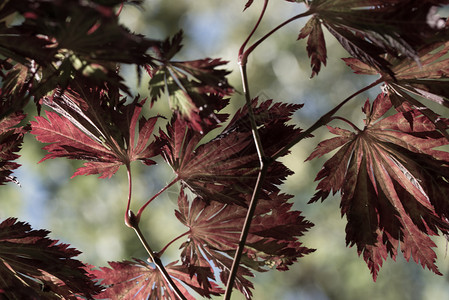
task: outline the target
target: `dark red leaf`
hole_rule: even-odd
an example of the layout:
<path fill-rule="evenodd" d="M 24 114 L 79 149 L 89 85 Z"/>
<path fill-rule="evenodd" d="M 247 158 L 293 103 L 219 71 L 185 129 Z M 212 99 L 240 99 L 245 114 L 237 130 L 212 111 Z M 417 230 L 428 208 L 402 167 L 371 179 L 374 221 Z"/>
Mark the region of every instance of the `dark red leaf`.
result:
<path fill-rule="evenodd" d="M 192 274 L 197 275 L 200 283 L 206 285 L 213 272 L 210 266 L 211 262 L 215 266 L 220 269 L 220 279 L 226 285 L 232 263 L 234 252 L 238 245 L 241 230 L 243 226 L 247 211 L 244 207 L 211 201 L 208 205 L 201 199 L 197 197 L 190 203 L 182 191 L 177 201 L 179 210 L 175 212 L 178 219 L 190 229 L 187 241 L 183 244 L 182 261 Z M 251 295 L 252 284 L 246 277 L 253 275 L 249 268 L 259 271 L 265 271 L 265 266 L 274 267 L 280 270 L 287 270 L 288 266 L 304 255 L 314 251 L 305 247 L 298 241 L 298 237 L 303 235 L 313 224 L 305 220 L 298 211 L 291 211 L 291 204 L 287 202 L 292 196 L 273 193 L 269 199 L 259 201 L 251 227 L 244 253 L 245 258 L 242 263 L 246 266 L 240 266 L 237 275 L 235 286 L 249 299 Z M 208 267 L 210 272 L 205 272 L 204 267 Z"/>
<path fill-rule="evenodd" d="M 449 136 L 445 131 L 446 125 L 440 122 L 438 114 L 421 103 L 420 98 L 425 98 L 444 106 L 449 107 L 449 94 L 447 90 L 447 80 L 449 72 L 449 59 L 444 58 L 449 49 L 449 43 L 437 42 L 423 47 L 418 53 L 419 61 L 412 61 L 404 57 L 396 58 L 390 57 L 389 62 L 394 76 L 383 71 L 370 66 L 354 58 L 344 60 L 357 74 L 380 74 L 385 84 L 385 89 L 394 106 L 398 108 L 406 101 L 415 108 L 420 108 L 423 114 L 436 125 L 439 130 L 449 138 Z"/>
<path fill-rule="evenodd" d="M 0 185 L 10 181 L 16 182 L 15 177 L 11 176 L 13 170 L 19 167 L 20 165 L 13 161 L 21 156 L 17 154 L 23 141 L 23 136 L 27 130 L 23 127 L 18 125 L 26 115 L 20 112 L 14 112 L 16 113 L 9 114 L 0 119 Z M 0 109 L 0 116 L 3 112 L 3 109 Z"/>
<path fill-rule="evenodd" d="M 395 57 L 407 58 L 419 63 L 418 50 L 424 45 L 432 42 L 432 39 L 444 31 L 445 24 L 436 13 L 437 6 L 448 3 L 448 1 L 431 1 L 396 0 L 392 1 L 374 0 L 370 1 L 364 0 L 347 1 L 343 0 L 325 0 L 321 1 L 311 1 L 310 9 L 314 14 L 314 18 L 318 18 L 352 56 L 369 65 L 393 76 L 389 62 L 385 58 L 385 53 Z"/>
<path fill-rule="evenodd" d="M 335 194 L 339 190 L 342 195 L 341 204 L 342 214 L 346 215 L 348 222 L 346 228 L 346 241 L 348 245 L 357 245 L 358 253 L 363 255 L 375 279 L 382 264 L 389 254 L 394 260 L 400 248 L 407 261 L 412 257 L 416 262 L 441 275 L 435 263 L 436 256 L 432 248 L 436 246 L 429 236 L 437 235 L 439 230 L 444 234 L 449 233 L 449 204 L 446 200 L 449 189 L 449 153 L 433 148 L 449 144 L 448 140 L 438 131 L 433 123 L 419 110 L 402 105 L 399 112 L 385 118 L 385 113 L 392 107 L 387 94 L 380 94 L 370 107 L 365 104 L 364 109 L 366 115 L 365 128 L 356 132 L 331 127 L 331 132 L 340 136 L 335 138 L 321 142 L 308 159 L 313 159 L 331 151 L 340 148 L 324 165 L 316 178 L 319 182 L 316 193 L 310 202 L 326 199 L 331 191 Z M 447 127 L 449 123 L 448 119 L 440 119 Z"/>
<path fill-rule="evenodd" d="M 204 131 L 205 127 L 213 125 L 221 122 L 224 116 L 216 113 L 229 103 L 222 97 L 232 94 L 234 90 L 228 83 L 226 77 L 230 72 L 224 69 L 218 68 L 228 63 L 219 59 L 214 59 L 208 58 L 190 61 L 175 61 L 170 59 L 181 49 L 182 31 L 169 40 L 165 41 L 162 45 L 160 55 L 163 62 L 157 66 L 147 66 L 147 70 L 151 77 L 149 84 L 150 94 L 152 102 L 156 101 L 164 92 L 169 94 L 170 107 L 182 116 L 182 118 L 188 122 L 189 126 L 198 131 Z"/>
<path fill-rule="evenodd" d="M 167 129 L 167 133 L 160 131 L 160 142 L 165 145 L 162 150 L 164 158 L 171 166 L 178 177 L 189 189 L 199 196 L 205 199 L 211 199 L 225 203 L 237 203 L 241 205 L 245 205 L 246 194 L 250 194 L 254 187 L 258 174 L 260 164 L 252 135 L 246 108 L 235 114 L 229 125 L 214 139 L 206 143 L 200 143 L 204 136 L 191 129 L 181 120 L 175 118 Z M 257 105 L 257 101 L 253 101 L 257 121 L 260 128 L 259 132 L 267 155 L 271 155 L 283 147 L 300 130 L 284 124 L 289 120 L 292 113 L 302 106 L 274 103 L 270 100 Z M 264 193 L 275 192 L 279 190 L 277 186 L 291 173 L 282 163 L 274 162 L 268 170 L 266 179 L 263 185 Z"/>
<path fill-rule="evenodd" d="M 56 240 L 50 240 L 47 236 L 49 232 L 45 230 L 32 230 L 30 225 L 13 218 L 9 218 L 0 223 L 0 279 L 0 294 L 9 299 L 78 299 L 78 295 L 90 299 L 100 291 L 100 287 L 93 282 L 91 278 L 84 269 L 84 264 L 74 259 L 80 252 L 64 244 L 58 244 Z"/>
<path fill-rule="evenodd" d="M 31 122 L 32 126 L 31 133 L 35 134 L 37 139 L 44 143 L 51 143 L 43 148 L 50 152 L 40 161 L 61 157 L 86 160 L 85 166 L 77 170 L 74 175 L 101 174 L 100 178 L 111 177 L 121 165 L 127 165 L 133 161 L 139 160 L 148 165 L 155 164 L 150 158 L 158 154 L 159 148 L 155 143 L 149 144 L 157 118 L 147 119 L 141 116 L 142 106 L 145 100 L 139 102 L 135 101 L 125 106 L 120 104 L 115 107 L 101 105 L 102 92 L 91 91 L 90 97 L 97 97 L 101 99 L 84 99 L 74 91 L 67 91 L 61 96 L 48 99 L 46 103 L 64 116 L 61 116 L 53 112 L 46 112 L 48 120 L 42 117 L 36 117 L 36 121 Z"/>
<path fill-rule="evenodd" d="M 102 284 L 107 288 L 100 294 L 95 297 L 98 299 L 156 299 L 160 300 L 165 299 L 177 299 L 177 297 L 158 270 L 149 264 L 141 260 L 135 259 L 134 261 L 112 262 L 108 262 L 111 268 L 103 267 L 98 270 L 92 269 L 90 273 L 100 280 Z M 207 290 L 200 287 L 196 278 L 189 275 L 186 267 L 178 265 L 174 263 L 169 264 L 165 267 L 179 289 L 186 298 L 193 300 L 195 299 L 187 290 L 184 284 L 191 288 L 204 297 L 210 298 L 211 295 L 219 295 L 223 291 L 212 283 L 213 289 Z"/>
<path fill-rule="evenodd" d="M 326 65 L 327 53 L 325 41 L 320 21 L 316 16 L 313 16 L 306 24 L 301 30 L 298 39 L 302 39 L 308 36 L 307 45 L 307 51 L 308 55 L 311 59 L 311 63 L 312 71 L 311 78 L 318 74 L 321 68 L 321 64 Z"/>

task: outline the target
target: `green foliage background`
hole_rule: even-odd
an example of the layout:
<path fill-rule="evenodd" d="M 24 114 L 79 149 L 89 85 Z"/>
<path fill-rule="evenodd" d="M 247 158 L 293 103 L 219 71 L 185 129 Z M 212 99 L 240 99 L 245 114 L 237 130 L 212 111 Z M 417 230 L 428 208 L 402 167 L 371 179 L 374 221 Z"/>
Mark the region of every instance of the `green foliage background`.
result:
<path fill-rule="evenodd" d="M 356 249 L 345 247 L 345 220 L 340 217 L 338 196 L 322 204 L 306 205 L 314 191 L 313 180 L 325 159 L 302 163 L 318 142 L 328 136 L 325 130 L 318 130 L 313 139 L 309 139 L 293 148 L 293 154 L 284 158 L 285 164 L 295 172 L 283 187 L 283 191 L 294 195 L 295 207 L 303 211 L 306 218 L 316 224 L 302 240 L 307 247 L 316 248 L 316 252 L 301 259 L 287 273 L 275 271 L 256 275 L 254 299 L 305 299 L 322 300 L 381 299 L 388 300 L 449 299 L 449 261 L 446 256 L 447 242 L 443 239 L 434 239 L 437 244 L 438 265 L 444 276 L 437 276 L 413 263 L 408 264 L 402 257 L 396 262 L 388 259 L 374 284 L 365 262 L 357 256 Z M 75 170 L 81 163 L 59 159 L 37 164 L 45 152 L 30 134 L 25 140 L 19 161 L 23 166 L 15 173 L 23 187 L 10 184 L 0 189 L 0 220 L 12 215 L 30 223 L 35 228 L 45 228 L 52 231 L 51 237 L 70 244 L 83 252 L 79 258 L 87 263 L 103 266 L 109 261 L 118 261 L 135 257 L 145 258 L 145 252 L 132 231 L 124 225 L 123 218 L 127 194 L 126 171 L 122 168 L 112 179 L 100 180 L 93 176 L 70 178 Z M 322 70 L 317 78 L 309 79 L 311 72 L 305 48 L 305 41 L 295 41 L 304 20 L 300 20 L 289 25 L 262 44 L 250 57 L 248 68 L 252 96 L 295 103 L 305 103 L 304 107 L 295 117 L 295 123 L 305 128 L 331 107 L 363 86 L 370 78 L 353 75 L 340 58 L 347 55 L 331 36 L 327 35 L 328 55 L 328 66 Z M 239 91 L 241 87 L 237 61 L 237 51 L 257 19 L 263 1 L 256 1 L 248 11 L 242 12 L 245 2 L 241 0 L 220 1 L 216 0 L 146 0 L 142 9 L 132 6 L 126 6 L 121 16 L 123 22 L 133 30 L 152 38 L 163 39 L 183 28 L 185 35 L 184 47 L 177 59 L 222 58 L 229 61 L 228 69 L 233 69 L 229 82 Z M 160 249 L 184 229 L 174 216 L 177 194 L 169 190 L 152 203 L 143 216 L 141 226 L 155 249 Z M 146 168 L 138 163 L 133 165 L 134 179 L 133 201 L 136 209 L 171 180 L 173 175 L 169 167 L 160 159 L 158 165 Z M 301 11 L 302 5 L 276 0 L 269 4 L 265 20 L 257 33 L 262 34 Z M 134 67 L 123 66 L 121 71 L 135 94 L 146 96 L 148 78 L 143 76 L 139 85 Z M 357 125 L 362 124 L 361 106 L 368 96 L 374 98 L 378 90 L 373 90 L 371 94 L 360 95 L 339 114 L 346 114 Z M 147 115 L 168 112 L 167 102 L 159 101 Z M 178 243 L 174 243 L 163 257 L 167 262 L 176 259 Z M 229 110 L 235 110 L 244 102 L 243 96 L 237 93 L 233 96 Z M 240 293 L 235 292 L 232 299 L 245 299 Z M 36 109 L 31 105 L 29 112 L 34 115 Z"/>

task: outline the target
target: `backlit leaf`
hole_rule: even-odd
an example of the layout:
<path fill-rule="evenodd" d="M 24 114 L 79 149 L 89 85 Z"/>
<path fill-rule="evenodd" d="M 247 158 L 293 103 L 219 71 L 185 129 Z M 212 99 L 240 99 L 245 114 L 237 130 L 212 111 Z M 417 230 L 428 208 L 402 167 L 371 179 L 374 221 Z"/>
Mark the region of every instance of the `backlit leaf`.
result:
<path fill-rule="evenodd" d="M 149 143 L 157 118 L 147 119 L 141 115 L 142 107 L 145 100 L 138 102 L 137 100 L 127 105 L 118 104 L 114 107 L 106 105 L 100 105 L 106 96 L 103 91 L 93 90 L 84 98 L 76 92 L 68 90 L 63 95 L 55 96 L 45 102 L 63 115 L 47 111 L 47 119 L 39 116 L 32 123 L 32 132 L 38 140 L 44 143 L 51 143 L 43 148 L 49 152 L 41 161 L 61 157 L 73 159 L 87 160 L 84 167 L 77 170 L 74 175 L 101 174 L 100 178 L 111 177 L 121 165 L 127 165 L 133 161 L 139 160 L 148 166 L 155 163 L 150 158 L 159 153 L 159 147 L 154 143 Z"/>
<path fill-rule="evenodd" d="M 168 94 L 171 108 L 178 113 L 182 118 L 188 122 L 188 125 L 198 131 L 203 131 L 205 126 L 207 127 L 220 121 L 215 113 L 227 105 L 227 101 L 222 97 L 232 94 L 234 90 L 228 83 L 226 76 L 231 72 L 218 68 L 228 63 L 219 59 L 214 59 L 208 58 L 190 61 L 175 61 L 170 59 L 181 49 L 182 31 L 169 40 L 165 41 L 162 45 L 159 54 L 164 62 L 157 66 L 148 66 L 147 69 L 151 77 L 149 84 L 150 94 L 153 103 L 164 93 Z"/>
<path fill-rule="evenodd" d="M 392 75 L 390 64 L 383 55 L 388 54 L 394 57 L 407 58 L 420 64 L 418 50 L 424 45 L 432 42 L 434 38 L 444 30 L 445 22 L 436 14 L 437 6 L 449 3 L 449 1 L 430 1 L 396 0 L 392 1 L 376 0 L 353 0 L 349 1 L 343 0 L 315 0 L 310 2 L 310 12 L 314 14 L 312 18 L 317 18 L 352 56 L 369 65 Z"/>
<path fill-rule="evenodd" d="M 23 127 L 18 125 L 26 115 L 20 112 L 14 112 L 16 113 L 9 114 L 0 119 L 0 186 L 7 182 L 17 182 L 15 178 L 11 175 L 13 170 L 19 167 L 20 165 L 13 161 L 21 156 L 17 154 L 23 141 L 23 136 L 27 130 Z M 0 116 L 3 111 L 8 110 L 8 106 L 0 107 Z"/>
<path fill-rule="evenodd" d="M 348 222 L 346 228 L 346 241 L 349 246 L 356 245 L 359 254 L 363 256 L 375 279 L 383 262 L 389 254 L 394 260 L 399 248 L 408 261 L 412 256 L 416 262 L 441 275 L 435 263 L 436 256 L 432 248 L 436 246 L 429 236 L 438 235 L 439 231 L 446 235 L 449 231 L 449 203 L 446 196 L 449 191 L 449 153 L 433 149 L 449 143 L 443 135 L 437 131 L 435 125 L 419 110 L 403 105 L 398 113 L 388 116 L 383 116 L 392 106 L 387 94 L 380 94 L 370 107 L 368 102 L 363 109 L 367 116 L 364 129 L 354 132 L 337 128 L 329 128 L 338 137 L 321 142 L 308 159 L 313 159 L 331 151 L 340 148 L 324 165 L 316 178 L 319 182 L 316 193 L 310 202 L 326 199 L 330 193 L 342 192 L 341 204 L 342 214 L 346 215 Z M 441 119 L 445 126 L 449 124 L 448 119 Z"/>
<path fill-rule="evenodd" d="M 211 199 L 225 203 L 237 203 L 241 205 L 245 205 L 246 194 L 250 194 L 254 187 L 258 174 L 260 164 L 252 135 L 246 108 L 245 108 L 235 114 L 228 126 L 215 138 L 202 144 L 203 135 L 193 130 L 180 119 L 175 118 L 168 127 L 166 132 L 160 131 L 160 142 L 165 145 L 162 150 L 164 158 L 170 165 L 182 183 L 197 195 L 205 199 Z M 257 105 L 257 101 L 253 102 L 257 122 L 260 127 L 259 132 L 267 155 L 271 155 L 280 149 L 300 130 L 284 123 L 290 119 L 292 113 L 302 106 L 274 103 L 270 100 Z M 279 191 L 278 185 L 292 172 L 282 164 L 276 161 L 269 167 L 263 189 L 266 193 Z"/>
<path fill-rule="evenodd" d="M 311 59 L 312 74 L 311 77 L 318 74 L 321 68 L 321 64 L 326 65 L 327 53 L 325 41 L 323 33 L 319 19 L 314 15 L 306 24 L 302 29 L 298 37 L 299 40 L 308 36 L 307 45 L 307 51 L 308 55 Z"/>
<path fill-rule="evenodd" d="M 209 272 L 205 272 L 204 267 L 208 267 L 211 263 L 220 270 L 220 279 L 226 285 L 232 263 L 234 252 L 238 245 L 240 234 L 247 212 L 245 207 L 211 201 L 209 205 L 197 196 L 191 203 L 182 191 L 177 201 L 179 208 L 176 212 L 176 216 L 183 224 L 189 228 L 188 240 L 183 244 L 182 263 L 187 266 L 191 274 L 197 275 L 201 283 L 207 285 L 209 277 L 213 276 L 213 271 L 209 266 Z M 237 275 L 235 285 L 249 300 L 251 293 L 252 284 L 246 277 L 253 275 L 249 268 L 259 271 L 267 271 L 266 267 L 285 270 L 300 257 L 314 251 L 305 247 L 298 241 L 298 237 L 303 235 L 313 224 L 305 220 L 298 211 L 291 211 L 291 205 L 287 200 L 292 196 L 272 193 L 269 199 L 259 201 L 251 227 L 244 253 L 245 258 L 243 262 L 244 266 L 240 266 Z"/>
<path fill-rule="evenodd" d="M 47 237 L 49 232 L 45 230 L 32 230 L 30 225 L 13 218 L 9 218 L 0 223 L 0 295 L 10 299 L 80 299 L 76 296 L 80 296 L 90 299 L 100 291 L 100 287 L 93 282 L 91 278 L 84 269 L 84 264 L 74 259 L 80 252 L 65 244 L 61 244 Z"/>
<path fill-rule="evenodd" d="M 101 284 L 107 288 L 100 294 L 95 297 L 98 299 L 143 299 L 148 300 L 153 299 L 157 300 L 170 299 L 177 299 L 177 297 L 163 277 L 159 270 L 147 263 L 141 260 L 136 259 L 133 261 L 113 262 L 109 262 L 110 268 L 104 266 L 98 270 L 89 270 L 96 278 L 101 279 Z M 218 295 L 223 291 L 213 284 L 215 290 L 206 291 L 200 287 L 195 277 L 191 277 L 187 272 L 187 268 L 175 263 L 170 263 L 165 267 L 179 289 L 186 298 L 190 300 L 196 299 L 191 296 L 183 284 L 191 288 L 203 296 L 210 298 L 211 295 Z"/>

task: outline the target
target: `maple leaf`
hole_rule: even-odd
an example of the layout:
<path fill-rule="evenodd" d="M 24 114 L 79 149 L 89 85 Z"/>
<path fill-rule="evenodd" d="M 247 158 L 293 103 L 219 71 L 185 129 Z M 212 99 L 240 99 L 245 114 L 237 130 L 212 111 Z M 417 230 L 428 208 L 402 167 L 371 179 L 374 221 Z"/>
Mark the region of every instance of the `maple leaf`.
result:
<path fill-rule="evenodd" d="M 427 1 L 397 0 L 393 1 L 373 0 L 369 1 L 363 0 L 353 0 L 349 1 L 343 0 L 322 0 L 318 1 L 311 1 L 309 11 L 315 15 L 311 19 L 303 29 L 300 36 L 307 36 L 309 32 L 315 32 L 315 36 L 310 35 L 308 43 L 308 50 L 315 48 L 321 50 L 312 56 L 312 67 L 317 68 L 316 60 L 318 56 L 322 57 L 324 43 L 318 29 L 319 25 L 317 21 L 311 21 L 315 18 L 320 21 L 328 30 L 351 55 L 365 63 L 392 75 L 389 62 L 384 58 L 385 53 L 397 57 L 406 57 L 419 63 L 418 49 L 433 39 L 445 26 L 445 22 L 436 15 L 437 6 L 449 3 L 449 1 Z"/>
<path fill-rule="evenodd" d="M 23 137 L 28 129 L 22 126 L 17 126 L 26 116 L 21 112 L 13 112 L 0 119 L 0 185 L 2 185 L 6 182 L 17 182 L 15 177 L 11 176 L 13 170 L 19 167 L 21 165 L 13 161 L 20 157 L 16 152 L 18 152 L 23 141 Z M 10 107 L 6 105 L 0 107 L 0 116 L 9 111 Z"/>
<path fill-rule="evenodd" d="M 54 55 L 61 50 L 70 50 L 80 58 L 85 59 L 99 63 L 107 61 L 111 62 L 134 63 L 142 65 L 151 62 L 151 58 L 145 52 L 152 47 L 156 47 L 159 41 L 145 39 L 141 35 L 131 34 L 126 28 L 119 24 L 119 20 L 113 8 L 91 2 L 72 0 L 61 2 L 50 2 L 43 0 L 20 0 L 7 2 L 0 8 L 3 13 L 17 12 L 26 17 L 24 23 L 10 27 L 22 34 L 17 39 L 21 42 L 13 45 L 5 44 L 6 49 L 16 53 L 27 53 L 31 50 L 25 48 L 25 37 L 34 42 L 33 38 L 41 38 L 39 42 L 47 42 L 47 47 L 32 49 L 34 55 L 28 56 L 42 55 L 46 52 Z M 38 63 L 49 63 L 45 55 Z M 48 38 L 42 39 L 42 35 Z"/>
<path fill-rule="evenodd" d="M 364 63 L 354 58 L 347 58 L 343 60 L 350 66 L 355 73 L 360 74 L 372 75 L 379 74 L 385 85 L 384 90 L 389 94 L 389 98 L 395 107 L 400 107 L 403 102 L 407 102 L 417 108 L 420 108 L 423 114 L 436 124 L 438 129 L 449 138 L 445 131 L 446 125 L 439 119 L 439 115 L 421 103 L 419 98 L 424 98 L 449 108 L 449 94 L 447 90 L 447 79 L 449 76 L 449 59 L 445 58 L 449 48 L 449 43 L 445 42 L 437 42 L 423 47 L 418 51 L 419 62 L 410 60 L 406 58 L 397 58 L 391 57 L 388 59 L 394 76 L 391 75 Z"/>
<path fill-rule="evenodd" d="M 346 228 L 346 243 L 351 246 L 355 244 L 359 253 L 367 263 L 375 280 L 383 262 L 389 254 L 394 260 L 400 248 L 407 261 L 412 257 L 416 262 L 441 275 L 435 263 L 436 256 L 432 248 L 436 246 L 429 236 L 438 235 L 438 230 L 447 235 L 449 231 L 449 205 L 445 199 L 449 189 L 448 181 L 449 175 L 449 153 L 433 148 L 449 144 L 448 140 L 438 131 L 433 123 L 418 109 L 413 109 L 404 104 L 396 114 L 382 118 L 392 106 L 387 94 L 382 93 L 374 101 L 371 107 L 367 100 L 363 109 L 366 116 L 364 129 L 353 132 L 344 129 L 328 127 L 330 131 L 338 136 L 320 143 L 307 160 L 321 156 L 334 150 L 340 148 L 324 165 L 315 179 L 320 181 L 311 202 L 326 199 L 330 193 L 342 192 L 341 208 L 348 221 Z M 449 121 L 441 119 L 447 127 Z"/>
<path fill-rule="evenodd" d="M 14 218 L 9 218 L 0 223 L 0 278 L 0 294 L 10 299 L 78 299 L 78 295 L 90 299 L 100 291 L 100 287 L 93 282 L 91 278 L 84 269 L 84 264 L 74 259 L 80 252 L 64 244 L 59 244 L 54 240 L 47 238 L 49 232 L 45 230 L 32 230 L 30 224 L 19 222 Z"/>
<path fill-rule="evenodd" d="M 161 274 L 161 272 L 149 264 L 139 259 L 134 259 L 134 261 L 112 262 L 108 262 L 111 268 L 103 267 L 98 270 L 90 270 L 90 273 L 98 279 L 102 279 L 101 283 L 107 288 L 95 298 L 102 299 L 106 298 L 113 299 L 173 299 L 177 299 L 177 297 Z M 188 299 L 196 299 L 189 294 L 182 282 L 204 297 L 210 298 L 211 295 L 218 295 L 223 292 L 218 286 L 212 283 L 214 289 L 210 290 L 201 289 L 195 277 L 189 275 L 186 268 L 173 262 L 169 264 L 165 267 L 168 272 L 183 295 Z"/>
<path fill-rule="evenodd" d="M 7 26 L 4 21 L 0 25 L 0 54 L 6 57 L 28 69 L 26 78 L 31 80 L 27 86 L 39 107 L 39 99 L 57 87 L 67 88 L 69 82 L 87 78 L 96 83 L 107 82 L 111 85 L 118 85 L 123 90 L 129 93 L 127 86 L 123 82 L 123 78 L 117 74 L 117 63 L 127 63 L 140 65 L 153 64 L 153 57 L 147 54 L 147 50 L 158 47 L 159 41 L 147 39 L 140 35 L 130 33 L 128 29 L 121 25 L 113 7 L 89 1 L 70 0 L 70 1 L 19 0 L 15 1 L 6 1 L 0 8 L 0 16 L 7 17 L 15 14 L 23 18 L 23 22 Z"/>
<path fill-rule="evenodd" d="M 220 121 L 215 112 L 220 110 L 229 103 L 222 97 L 232 94 L 234 90 L 228 83 L 226 77 L 230 72 L 226 70 L 217 68 L 228 63 L 219 59 L 206 58 L 198 60 L 188 61 L 175 61 L 170 59 L 181 49 L 182 30 L 170 40 L 165 40 L 158 49 L 162 62 L 159 66 L 147 66 L 147 70 L 151 77 L 149 84 L 150 94 L 153 103 L 160 97 L 163 92 L 168 93 L 170 102 L 170 107 L 181 115 L 184 120 L 188 121 L 190 126 L 198 131 L 203 131 L 205 126 L 209 126 Z"/>
<path fill-rule="evenodd" d="M 111 103 L 104 91 L 90 90 L 90 94 L 84 93 L 82 98 L 76 91 L 69 90 L 60 95 L 46 99 L 46 103 L 62 114 L 62 116 L 50 111 L 45 112 L 48 119 L 38 116 L 32 123 L 32 132 L 38 140 L 44 143 L 51 143 L 43 148 L 49 152 L 41 161 L 60 157 L 87 160 L 83 167 L 77 170 L 73 176 L 80 175 L 101 174 L 100 178 L 110 177 L 115 174 L 121 165 L 128 165 L 131 161 L 139 160 L 148 166 L 156 163 L 150 158 L 158 154 L 159 146 L 155 142 L 148 144 L 158 117 L 147 119 L 140 114 L 145 100 L 138 102 L 137 98 L 131 103 L 127 105 L 120 103 L 115 106 L 107 105 Z M 136 140 L 136 130 L 139 136 Z"/>
<path fill-rule="evenodd" d="M 225 203 L 237 203 L 241 205 L 245 205 L 246 194 L 250 193 L 253 189 L 258 175 L 260 163 L 253 140 L 246 107 L 234 115 L 228 126 L 217 137 L 206 143 L 201 143 L 204 136 L 191 128 L 183 121 L 175 117 L 167 129 L 167 133 L 161 130 L 159 138 L 163 146 L 162 155 L 172 168 L 181 182 L 196 194 L 205 199 L 211 199 Z M 267 155 L 271 155 L 281 148 L 300 130 L 284 123 L 290 119 L 292 113 L 302 106 L 274 103 L 271 99 L 257 106 L 257 99 L 253 103 L 257 123 L 260 128 L 259 132 Z M 268 168 L 267 177 L 263 185 L 263 190 L 268 193 L 280 190 L 275 186 L 279 184 L 292 172 L 279 162 L 275 162 Z M 209 127 L 209 131 L 215 127 Z"/>
<path fill-rule="evenodd" d="M 326 61 L 327 57 L 325 41 L 323 33 L 319 19 L 314 15 L 306 24 L 301 30 L 298 39 L 302 39 L 308 36 L 307 44 L 307 48 L 308 55 L 311 59 L 312 74 L 311 77 L 313 77 L 318 74 L 321 68 L 321 64 L 326 65 Z"/>
<path fill-rule="evenodd" d="M 213 201 L 208 204 L 197 196 L 190 204 L 185 194 L 181 191 L 178 201 L 178 209 L 176 213 L 177 218 L 189 229 L 188 239 L 182 246 L 182 263 L 188 267 L 191 275 L 196 274 L 201 284 L 207 285 L 212 273 L 211 263 L 220 270 L 220 279 L 226 285 L 232 263 L 234 252 L 238 245 L 241 230 L 248 210 L 241 206 L 220 203 Z M 244 252 L 245 258 L 242 263 L 246 266 L 240 266 L 236 276 L 235 287 L 243 293 L 247 299 L 251 298 L 253 285 L 246 277 L 253 275 L 249 268 L 258 271 L 267 271 L 263 266 L 275 267 L 279 270 L 287 270 L 288 266 L 304 255 L 314 251 L 303 246 L 297 239 L 305 233 L 313 224 L 305 220 L 298 211 L 291 211 L 291 204 L 286 201 L 292 197 L 288 195 L 273 193 L 268 200 L 260 200 L 256 210 Z"/>

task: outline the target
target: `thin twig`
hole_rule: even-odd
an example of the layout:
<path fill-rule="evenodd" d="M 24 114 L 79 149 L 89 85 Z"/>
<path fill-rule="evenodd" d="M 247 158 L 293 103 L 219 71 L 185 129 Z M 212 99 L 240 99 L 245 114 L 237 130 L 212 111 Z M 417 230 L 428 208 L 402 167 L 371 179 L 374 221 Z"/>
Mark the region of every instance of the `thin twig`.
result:
<path fill-rule="evenodd" d="M 245 56 L 245 60 L 243 63 L 242 61 L 243 55 L 247 44 L 257 29 L 263 17 L 266 10 L 268 4 L 268 0 L 264 0 L 264 4 L 258 20 L 250 33 L 247 38 L 241 46 L 239 50 L 238 56 L 240 65 L 241 64 L 246 65 L 246 60 L 246 59 L 248 55 Z"/>
<path fill-rule="evenodd" d="M 349 125 L 355 130 L 360 133 L 361 131 L 354 123 L 345 118 L 337 116 L 333 116 L 335 117 L 331 117 L 331 120 L 340 120 L 348 124 Z"/>
<path fill-rule="evenodd" d="M 250 121 L 252 132 L 253 137 L 258 155 L 260 164 L 260 169 L 264 168 L 263 167 L 264 161 L 265 156 L 262 143 L 259 135 L 253 109 L 252 106 L 247 75 L 246 65 L 240 65 L 240 70 L 242 77 L 243 87 L 244 95 L 245 93 L 246 105 L 248 110 L 248 114 Z"/>
<path fill-rule="evenodd" d="M 296 16 L 284 22 L 257 41 L 244 52 L 244 49 L 249 40 L 252 36 L 260 23 L 265 12 L 269 0 L 265 0 L 263 8 L 258 20 L 255 26 L 248 37 L 243 44 L 239 52 L 239 63 L 246 103 L 249 117 L 251 125 L 252 133 L 258 156 L 260 164 L 260 167 L 257 180 L 253 192 L 240 238 L 238 247 L 234 257 L 233 262 L 228 280 L 224 297 L 225 300 L 229 300 L 231 297 L 233 287 L 237 272 L 249 232 L 251 224 L 257 205 L 260 192 L 269 166 L 273 160 L 265 156 L 263 147 L 258 130 L 252 106 L 252 100 L 250 95 L 247 72 L 246 69 L 247 58 L 254 49 L 267 38 L 279 29 L 294 20 L 310 14 L 312 12 L 308 12 Z"/>
<path fill-rule="evenodd" d="M 176 241 L 185 236 L 189 234 L 191 234 L 191 230 L 189 230 L 187 231 L 182 234 L 181 234 L 172 240 L 168 243 L 167 243 L 165 247 L 158 252 L 159 255 L 161 255 L 165 252 L 168 247 Z"/>
<path fill-rule="evenodd" d="M 310 15 L 314 12 L 310 10 L 306 11 L 306 12 L 296 15 L 280 24 L 262 37 L 249 47 L 246 51 L 239 55 L 239 60 L 241 64 L 246 64 L 247 60 L 247 58 L 252 51 L 260 44 L 277 31 L 286 25 L 296 20 Z"/>
<path fill-rule="evenodd" d="M 145 209 L 152 201 L 169 188 L 174 184 L 180 180 L 180 179 L 177 175 L 172 181 L 163 188 L 146 202 L 138 211 L 136 216 L 137 220 L 140 220 L 141 215 Z"/>
<path fill-rule="evenodd" d="M 238 247 L 234 257 L 233 262 L 228 280 L 224 297 L 225 300 L 230 300 L 233 286 L 236 278 L 237 272 L 246 242 L 246 241 L 254 214 L 256 209 L 262 185 L 265 178 L 269 163 L 265 163 L 259 173 L 257 180 L 252 196 L 241 234 Z"/>
<path fill-rule="evenodd" d="M 325 125 L 329 123 L 335 113 L 344 105 L 350 100 L 356 96 L 374 87 L 382 82 L 382 79 L 379 79 L 374 82 L 368 85 L 349 96 L 336 106 L 327 113 L 322 116 L 311 126 L 306 130 L 301 132 L 288 144 L 274 154 L 271 158 L 274 160 L 284 155 L 295 145 L 305 138 L 310 136 L 311 133 L 320 127 Z"/>
<path fill-rule="evenodd" d="M 157 268 L 171 288 L 175 293 L 180 300 L 186 300 L 185 296 L 182 294 L 168 273 L 159 257 L 151 248 L 142 233 L 139 227 L 140 215 L 145 207 L 155 198 L 159 195 L 178 180 L 173 181 L 159 192 L 146 203 L 139 211 L 137 216 L 130 210 L 130 206 L 132 195 L 132 180 L 130 164 L 126 164 L 128 179 L 128 183 L 129 187 L 128 198 L 127 206 L 125 214 L 125 224 L 129 227 L 133 229 L 150 257 L 151 261 L 155 264 Z"/>
<path fill-rule="evenodd" d="M 176 285 L 171 277 L 165 268 L 160 258 L 153 251 L 147 242 L 142 233 L 138 225 L 139 224 L 133 224 L 133 228 L 150 257 L 151 261 L 155 264 L 158 270 L 159 270 L 170 287 L 175 293 L 178 298 L 182 300 L 186 300 L 185 296 L 182 293 Z M 130 215 L 130 219 L 136 218 L 134 216 Z M 131 210 L 129 213 L 132 214 Z"/>

